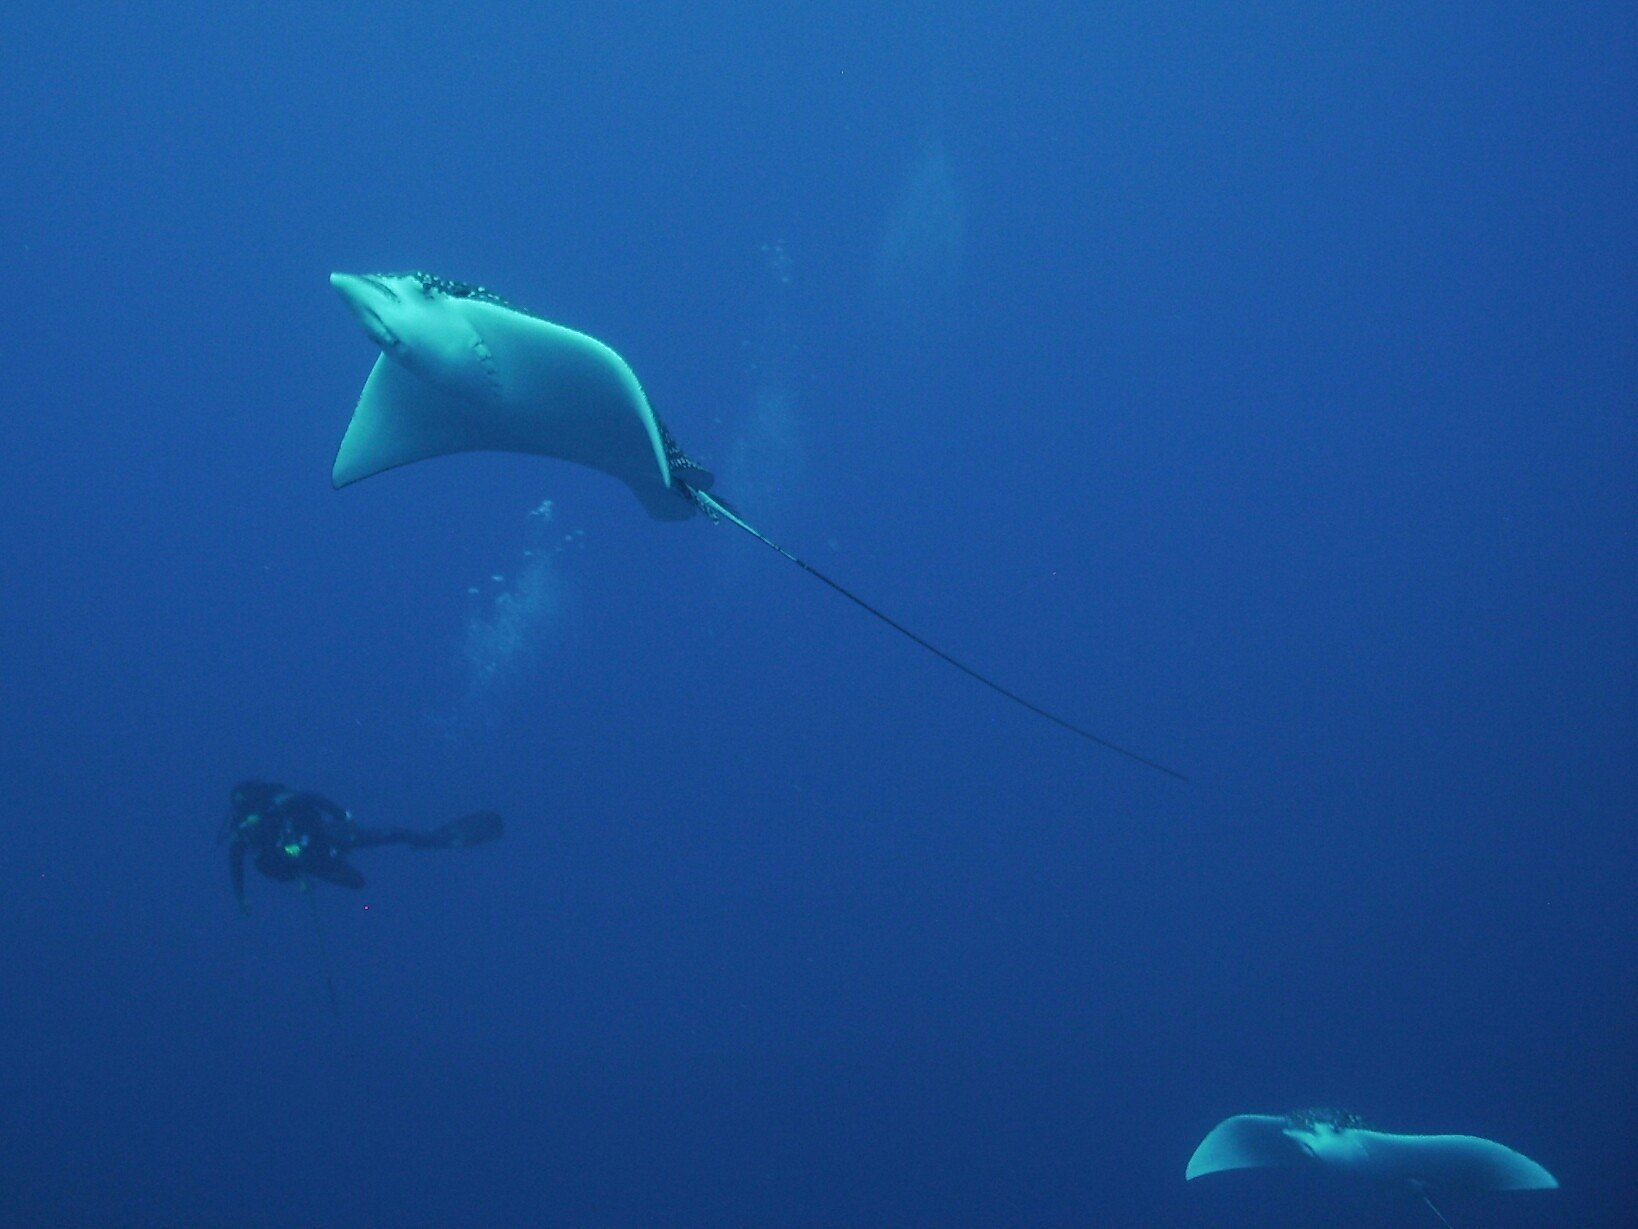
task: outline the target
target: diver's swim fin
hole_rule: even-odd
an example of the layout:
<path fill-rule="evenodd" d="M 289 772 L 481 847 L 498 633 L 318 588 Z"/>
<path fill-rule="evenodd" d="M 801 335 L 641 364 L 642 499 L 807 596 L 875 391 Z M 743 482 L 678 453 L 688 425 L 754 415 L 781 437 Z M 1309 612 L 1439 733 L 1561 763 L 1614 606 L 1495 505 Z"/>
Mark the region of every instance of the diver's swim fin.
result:
<path fill-rule="evenodd" d="M 483 843 L 499 838 L 504 830 L 502 817 L 495 811 L 479 811 L 448 822 L 433 831 L 432 848 L 458 848 Z"/>

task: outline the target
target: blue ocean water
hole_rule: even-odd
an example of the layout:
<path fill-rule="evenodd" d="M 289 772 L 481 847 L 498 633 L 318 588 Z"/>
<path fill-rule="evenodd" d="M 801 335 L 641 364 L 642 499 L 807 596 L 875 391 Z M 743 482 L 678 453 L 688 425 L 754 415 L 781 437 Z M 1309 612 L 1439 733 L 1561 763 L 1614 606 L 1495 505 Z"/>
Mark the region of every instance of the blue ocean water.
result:
<path fill-rule="evenodd" d="M 1268 1171 L 1182 1181 L 1194 1144 L 1225 1115 L 1340 1104 L 1388 1130 L 1492 1136 L 1545 1163 L 1561 1190 L 1441 1200 L 1456 1226 L 1632 1225 L 1638 1175 L 1638 431 L 1638 21 L 1629 5 L 818 5 L 623 4 L 89 5 L 70 2 L 0 15 L 0 222 L 7 302 L 0 334 L 0 796 L 8 890 L 0 915 L 0 1224 L 7 1226 L 1416 1226 L 1436 1223 L 1414 1198 Z M 413 268 L 480 283 L 620 350 L 679 439 L 762 528 L 920 632 L 1045 706 L 1189 774 L 1186 786 L 1074 740 L 936 662 L 728 526 L 658 524 L 608 478 L 529 456 L 459 455 L 331 491 L 328 467 L 375 352 L 326 283 L 329 272 Z M 365 890 L 317 893 L 338 1015 L 306 902 L 255 876 L 241 918 L 216 836 L 233 781 L 258 775 L 325 792 L 370 822 L 427 827 L 483 807 L 507 816 L 504 841 L 471 851 L 364 851 Z"/>

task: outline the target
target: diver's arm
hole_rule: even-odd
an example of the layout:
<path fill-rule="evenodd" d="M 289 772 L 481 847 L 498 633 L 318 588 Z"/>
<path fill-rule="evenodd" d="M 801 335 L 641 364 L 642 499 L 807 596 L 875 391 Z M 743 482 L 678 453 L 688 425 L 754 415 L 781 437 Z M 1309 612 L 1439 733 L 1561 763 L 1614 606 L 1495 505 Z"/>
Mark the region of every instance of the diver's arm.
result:
<path fill-rule="evenodd" d="M 236 901 L 243 912 L 249 912 L 245 901 L 244 880 L 244 861 L 247 847 L 243 840 L 236 837 L 230 842 L 229 853 L 230 880 Z"/>

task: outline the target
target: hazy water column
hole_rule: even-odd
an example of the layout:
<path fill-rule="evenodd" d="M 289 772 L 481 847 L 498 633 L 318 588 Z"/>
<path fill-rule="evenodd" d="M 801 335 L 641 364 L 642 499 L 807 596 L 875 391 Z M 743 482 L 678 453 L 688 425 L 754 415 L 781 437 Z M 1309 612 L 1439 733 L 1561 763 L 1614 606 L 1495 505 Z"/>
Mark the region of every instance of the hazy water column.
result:
<path fill-rule="evenodd" d="M 865 286 L 862 319 L 870 325 L 861 352 L 870 355 L 870 390 L 882 410 L 868 425 L 871 446 L 893 458 L 902 482 L 930 482 L 948 463 L 948 452 L 957 445 L 957 433 L 951 430 L 952 408 L 966 399 L 962 345 L 964 252 L 968 239 L 967 207 L 952 157 L 942 141 L 929 137 L 918 146 L 898 175 L 890 196 Z M 942 424 L 945 429 L 929 430 L 929 424 Z"/>
<path fill-rule="evenodd" d="M 949 156 L 940 140 L 927 140 L 908 166 L 878 245 L 872 276 L 874 314 L 895 342 L 918 351 L 946 344 L 957 325 L 966 224 L 965 206 Z"/>
<path fill-rule="evenodd" d="M 798 362 L 800 353 L 793 316 L 793 298 L 796 275 L 795 263 L 783 239 L 761 244 L 758 275 L 751 298 L 751 334 L 744 342 L 746 370 L 751 386 L 749 406 L 736 422 L 728 424 L 730 439 L 723 468 L 724 489 L 766 522 L 789 502 L 801 481 L 804 468 L 803 434 L 800 423 Z"/>

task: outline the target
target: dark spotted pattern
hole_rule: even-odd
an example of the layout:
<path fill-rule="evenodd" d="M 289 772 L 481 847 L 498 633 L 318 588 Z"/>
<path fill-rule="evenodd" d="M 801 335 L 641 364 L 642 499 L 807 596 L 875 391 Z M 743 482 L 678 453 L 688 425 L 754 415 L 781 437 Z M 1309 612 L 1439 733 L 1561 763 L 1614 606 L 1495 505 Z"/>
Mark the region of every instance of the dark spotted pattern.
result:
<path fill-rule="evenodd" d="M 519 307 L 484 287 L 456 281 L 420 271 L 412 271 L 398 274 L 383 275 L 387 277 L 410 279 L 416 282 L 425 296 L 432 298 L 441 295 L 453 298 L 469 299 L 489 303 L 522 314 L 529 314 Z"/>
<path fill-rule="evenodd" d="M 655 422 L 660 434 L 668 468 L 673 478 L 689 484 L 692 473 L 705 474 L 704 467 L 695 462 L 683 452 L 673 436 L 662 420 L 656 414 Z"/>
<path fill-rule="evenodd" d="M 1310 1130 L 1319 1125 L 1328 1125 L 1339 1130 L 1364 1128 L 1367 1124 L 1362 1116 L 1327 1107 L 1315 1107 L 1292 1112 L 1285 1116 L 1293 1128 Z"/>

